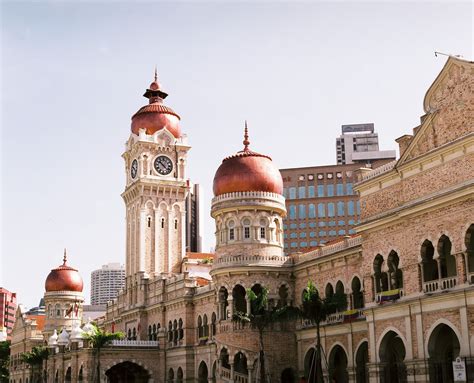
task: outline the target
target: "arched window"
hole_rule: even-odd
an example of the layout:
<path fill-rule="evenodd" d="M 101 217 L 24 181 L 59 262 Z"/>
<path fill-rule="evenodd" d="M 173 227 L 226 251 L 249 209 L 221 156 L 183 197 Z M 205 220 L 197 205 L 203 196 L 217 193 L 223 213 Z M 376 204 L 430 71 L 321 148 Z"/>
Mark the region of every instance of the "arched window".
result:
<path fill-rule="evenodd" d="M 127 338 L 128 340 L 132 340 L 132 333 L 130 328 L 129 327 L 127 334 Z"/>
<path fill-rule="evenodd" d="M 239 312 L 246 313 L 246 298 L 245 300 L 246 292 L 244 288 L 244 287 L 239 284 L 234 287 L 232 292 L 234 308 L 234 312 Z"/>
<path fill-rule="evenodd" d="M 170 343 L 173 342 L 173 327 L 171 319 L 168 324 L 168 340 Z"/>
<path fill-rule="evenodd" d="M 347 309 L 347 297 L 345 293 L 344 284 L 340 281 L 339 280 L 336 284 L 335 299 L 337 299 L 335 303 L 335 307 L 336 311 L 343 311 Z"/>
<path fill-rule="evenodd" d="M 178 228 L 178 221 L 176 218 L 174 221 L 174 227 L 176 231 Z"/>
<path fill-rule="evenodd" d="M 228 316 L 227 314 L 228 298 L 228 293 L 227 289 L 223 286 L 219 289 L 218 301 L 219 303 L 219 307 L 220 313 L 219 311 L 219 316 L 221 320 L 226 320 Z"/>
<path fill-rule="evenodd" d="M 251 223 L 249 219 L 244 219 L 243 223 L 244 235 L 244 239 L 250 239 L 251 236 L 250 231 L 250 225 Z"/>
<path fill-rule="evenodd" d="M 329 283 L 326 285 L 325 292 L 325 298 L 328 299 L 332 298 L 333 294 L 334 296 L 334 291 L 333 287 L 331 283 Z"/>
<path fill-rule="evenodd" d="M 180 318 L 178 322 L 178 336 L 179 340 L 182 340 L 184 337 L 183 320 Z"/>
<path fill-rule="evenodd" d="M 136 340 L 137 338 L 136 328 L 133 328 L 132 333 L 132 340 Z"/>
<path fill-rule="evenodd" d="M 156 341 L 157 339 L 157 331 L 156 324 L 153 324 L 152 331 L 152 340 Z"/>
<path fill-rule="evenodd" d="M 202 338 L 204 333 L 202 323 L 202 318 L 199 314 L 198 319 L 198 338 Z"/>
<path fill-rule="evenodd" d="M 208 337 L 209 335 L 209 333 L 208 318 L 206 314 L 204 314 L 203 319 L 203 331 L 204 337 Z"/>
<path fill-rule="evenodd" d="M 178 343 L 178 339 L 179 335 L 178 330 L 178 323 L 176 319 L 173 322 L 173 341 L 174 345 L 177 345 Z"/>
<path fill-rule="evenodd" d="M 235 222 L 233 221 L 229 221 L 228 225 L 229 229 L 229 241 L 234 241 L 235 239 Z"/>
<path fill-rule="evenodd" d="M 399 289 L 403 288 L 403 274 L 401 269 L 399 269 L 399 257 L 397 253 L 393 249 L 389 254 L 387 259 L 387 263 L 389 271 L 389 275 L 390 289 Z"/>
<path fill-rule="evenodd" d="M 439 256 L 440 270 L 441 278 L 445 278 L 452 277 L 457 275 L 456 266 L 456 262 L 454 257 L 451 253 L 452 245 L 450 239 L 446 235 L 442 235 L 438 242 L 438 246 L 437 248 Z"/>
<path fill-rule="evenodd" d="M 467 255 L 468 270 L 471 274 L 472 273 L 474 272 L 474 223 L 473 225 L 472 223 L 466 232 L 465 239 L 465 243 Z M 474 276 L 471 276 L 471 278 L 470 283 L 474 283 Z"/>
<path fill-rule="evenodd" d="M 152 219 L 149 215 L 149 217 L 147 217 L 147 227 L 150 228 L 151 227 L 151 223 Z"/>
<path fill-rule="evenodd" d="M 152 327 L 150 324 L 148 327 L 148 340 L 152 340 L 153 335 L 152 331 Z"/>
<path fill-rule="evenodd" d="M 288 288 L 286 284 L 282 284 L 279 288 L 278 295 L 279 293 L 278 306 L 279 307 L 283 307 L 287 305 L 288 303 L 288 299 L 289 295 L 288 292 Z"/>
<path fill-rule="evenodd" d="M 163 216 L 161 219 L 161 228 L 164 229 L 165 225 L 165 219 Z"/>
<path fill-rule="evenodd" d="M 388 290 L 388 277 L 386 273 L 382 271 L 382 267 L 384 262 L 383 256 L 379 254 L 375 257 L 373 266 L 374 270 L 374 292 L 377 293 Z"/>
<path fill-rule="evenodd" d="M 211 337 L 214 337 L 216 334 L 216 324 L 217 318 L 216 313 L 213 312 L 211 318 Z"/>
<path fill-rule="evenodd" d="M 61 317 L 61 308 L 59 304 L 56 304 L 55 307 L 56 317 L 59 318 Z"/>
<path fill-rule="evenodd" d="M 265 220 L 261 220 L 260 223 L 260 231 L 259 236 L 260 234 L 260 239 L 266 239 L 266 224 Z"/>
<path fill-rule="evenodd" d="M 353 309 L 359 309 L 364 307 L 363 293 L 362 291 L 360 279 L 358 277 L 354 277 L 351 284 L 352 294 L 352 305 Z"/>

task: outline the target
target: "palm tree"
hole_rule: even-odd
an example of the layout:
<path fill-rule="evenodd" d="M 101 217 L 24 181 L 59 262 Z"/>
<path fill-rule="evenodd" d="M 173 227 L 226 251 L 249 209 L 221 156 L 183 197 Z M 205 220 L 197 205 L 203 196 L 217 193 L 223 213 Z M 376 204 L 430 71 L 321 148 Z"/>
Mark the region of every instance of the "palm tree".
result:
<path fill-rule="evenodd" d="M 122 332 L 110 333 L 104 330 L 99 328 L 93 323 L 94 330 L 87 334 L 85 334 L 84 338 L 89 341 L 92 346 L 93 347 L 96 359 L 96 367 L 93 382 L 100 382 L 100 355 L 101 349 L 111 343 L 113 340 L 122 339 L 124 338 L 124 334 Z"/>
<path fill-rule="evenodd" d="M 8 383 L 9 381 L 9 372 L 8 368 L 10 352 L 10 343 L 7 341 L 3 341 L 1 342 L 0 343 L 0 382 L 4 383 Z"/>
<path fill-rule="evenodd" d="M 31 382 L 37 382 L 41 380 L 41 368 L 43 360 L 47 359 L 48 355 L 48 348 L 41 346 L 34 346 L 30 352 L 25 352 L 20 355 L 21 360 L 31 366 Z"/>
<path fill-rule="evenodd" d="M 252 328 L 257 330 L 259 335 L 259 362 L 260 368 L 259 383 L 270 383 L 267 379 L 265 369 L 264 332 L 268 327 L 274 323 L 290 319 L 296 316 L 296 309 L 289 306 L 285 306 L 278 308 L 274 308 L 268 309 L 268 291 L 266 288 L 262 288 L 257 294 L 252 289 L 247 289 L 246 293 L 251 303 L 251 308 L 250 313 L 244 313 L 239 311 L 235 313 L 232 319 L 235 322 L 241 323 L 244 327 L 247 323 Z"/>
<path fill-rule="evenodd" d="M 331 311 L 327 302 L 321 298 L 318 291 L 312 281 L 308 281 L 307 287 L 304 291 L 301 309 L 300 308 L 302 317 L 316 324 L 317 331 L 316 338 L 316 350 L 311 359 L 308 379 L 308 383 L 323 383 L 322 365 L 321 360 L 322 353 L 320 335 L 320 325 L 327 317 L 328 311 Z"/>

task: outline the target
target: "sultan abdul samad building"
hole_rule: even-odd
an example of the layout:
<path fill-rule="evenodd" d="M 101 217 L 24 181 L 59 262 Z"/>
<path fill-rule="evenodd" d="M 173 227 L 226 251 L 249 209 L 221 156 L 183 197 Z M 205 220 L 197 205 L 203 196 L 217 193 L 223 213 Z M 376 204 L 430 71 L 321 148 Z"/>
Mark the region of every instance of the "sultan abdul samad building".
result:
<path fill-rule="evenodd" d="M 269 156 L 253 152 L 246 133 L 242 150 L 224 159 L 215 173 L 211 214 L 215 221 L 216 251 L 212 264 L 200 254 L 185 254 L 185 198 L 189 189 L 186 172 L 188 145 L 179 125 L 180 117 L 163 102 L 167 95 L 155 79 L 146 91 L 149 103 L 132 116 L 131 132 L 123 155 L 126 172 L 124 198 L 126 211 L 126 286 L 117 299 L 109 303 L 102 325 L 109 331 L 123 331 L 128 338 L 101 349 L 100 358 L 83 338 L 90 326 L 82 318 L 82 279 L 66 260 L 47 277 L 45 297 L 46 317 L 33 319 L 18 311 L 13 335 L 10 383 L 32 383 L 30 368 L 20 362 L 19 355 L 36 344 L 46 344 L 51 351 L 40 372 L 46 382 L 91 382 L 100 366 L 100 382 L 231 382 L 248 383 L 258 381 L 258 337 L 255 331 L 231 322 L 232 312 L 250 310 L 246 289 L 268 288 L 271 305 L 300 305 L 307 281 L 313 281 L 324 298 L 333 294 L 346 295 L 346 308 L 328 316 L 321 329 L 326 382 L 454 382 L 452 361 L 458 358 L 470 382 L 474 379 L 474 63 L 451 57 L 426 93 L 421 124 L 399 139 L 400 158 L 375 170 L 361 169 L 355 188 L 361 199 L 361 222 L 356 235 L 344 237 L 304 254 L 284 256 L 282 219 L 286 214 L 280 173 Z M 314 324 L 298 320 L 273 327 L 263 334 L 270 382 L 295 382 L 308 373 L 314 351 L 316 331 Z M 208 279 L 194 276 L 189 270 L 208 270 Z"/>

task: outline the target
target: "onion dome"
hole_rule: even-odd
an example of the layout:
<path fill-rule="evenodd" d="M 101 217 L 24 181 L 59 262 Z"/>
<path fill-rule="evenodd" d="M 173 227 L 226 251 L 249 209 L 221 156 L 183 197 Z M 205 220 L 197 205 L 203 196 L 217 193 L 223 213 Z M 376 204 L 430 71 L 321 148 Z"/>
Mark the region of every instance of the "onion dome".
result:
<path fill-rule="evenodd" d="M 161 86 L 158 81 L 156 69 L 155 70 L 155 76 L 154 80 L 146 91 L 143 96 L 149 99 L 149 104 L 141 108 L 132 116 L 131 123 L 131 131 L 138 136 L 140 129 L 145 129 L 147 135 L 151 135 L 165 127 L 175 138 L 181 137 L 181 130 L 179 124 L 180 116 L 170 108 L 164 105 L 163 104 L 163 100 L 169 95 L 163 91 Z"/>
<path fill-rule="evenodd" d="M 83 339 L 84 339 L 85 331 L 80 328 L 79 323 L 76 323 L 73 328 L 71 332 L 71 336 L 70 337 L 71 341 L 79 341 Z"/>
<path fill-rule="evenodd" d="M 58 335 L 57 344 L 62 346 L 63 345 L 68 345 L 69 341 L 69 335 L 67 331 L 66 331 L 64 327 L 63 329 L 59 336 Z"/>
<path fill-rule="evenodd" d="M 248 149 L 249 145 L 247 123 L 245 123 L 244 143 L 244 149 L 238 152 L 234 155 L 228 157 L 223 160 L 215 175 L 213 183 L 213 191 L 215 196 L 228 193 L 252 191 L 269 192 L 282 194 L 283 188 L 283 183 L 281 175 L 278 169 L 273 163 L 270 157 L 262 154 L 258 154 Z"/>
<path fill-rule="evenodd" d="M 57 331 L 55 328 L 53 334 L 49 337 L 48 342 L 48 346 L 56 346 L 57 344 L 58 336 Z"/>
<path fill-rule="evenodd" d="M 95 326 L 92 324 L 91 319 L 89 316 L 88 321 L 83 327 L 83 332 L 88 335 L 94 335 L 96 332 L 97 331 Z"/>
<path fill-rule="evenodd" d="M 46 292 L 63 291 L 82 292 L 83 288 L 83 281 L 77 269 L 75 269 L 67 265 L 67 261 L 66 250 L 64 252 L 63 264 L 54 269 L 52 269 L 47 278 L 45 282 L 45 288 Z"/>

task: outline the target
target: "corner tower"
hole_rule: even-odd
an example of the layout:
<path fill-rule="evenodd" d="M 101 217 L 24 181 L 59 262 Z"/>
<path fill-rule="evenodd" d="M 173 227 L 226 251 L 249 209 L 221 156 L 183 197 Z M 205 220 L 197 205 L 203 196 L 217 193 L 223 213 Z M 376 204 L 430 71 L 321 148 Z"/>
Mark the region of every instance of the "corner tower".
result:
<path fill-rule="evenodd" d="M 189 148 L 186 137 L 181 133 L 179 115 L 163 103 L 167 95 L 162 89 L 155 70 L 155 78 L 143 96 L 149 99 L 149 104 L 142 107 L 132 116 L 130 136 L 126 144 L 126 150 L 122 156 L 125 162 L 126 180 L 125 190 L 122 194 L 126 207 L 126 276 L 130 277 L 139 273 L 150 275 L 165 273 L 178 272 L 185 250 L 185 199 L 188 192 L 188 184 L 186 178 L 186 159 Z"/>
<path fill-rule="evenodd" d="M 82 316 L 84 298 L 82 294 L 83 286 L 83 281 L 77 269 L 75 269 L 67 264 L 66 250 L 64 250 L 63 264 L 51 270 L 45 282 L 45 292 L 44 297 L 46 316 L 43 334 L 46 341 L 53 334 L 54 330 L 59 330 L 64 329 L 70 332 L 75 324 L 80 324 Z"/>
<path fill-rule="evenodd" d="M 213 185 L 214 197 L 212 201 L 211 216 L 215 219 L 216 229 L 216 256 L 221 257 L 229 255 L 249 254 L 261 256 L 283 256 L 283 244 L 282 219 L 286 214 L 285 201 L 282 195 L 283 182 L 279 171 L 268 156 L 254 152 L 249 149 L 248 129 L 246 124 L 242 150 L 231 156 L 225 158 L 215 174 Z"/>

